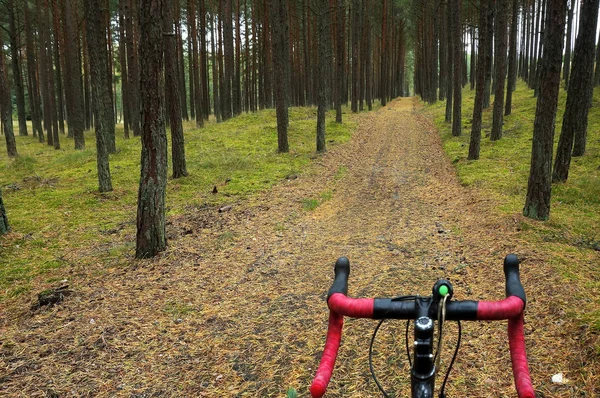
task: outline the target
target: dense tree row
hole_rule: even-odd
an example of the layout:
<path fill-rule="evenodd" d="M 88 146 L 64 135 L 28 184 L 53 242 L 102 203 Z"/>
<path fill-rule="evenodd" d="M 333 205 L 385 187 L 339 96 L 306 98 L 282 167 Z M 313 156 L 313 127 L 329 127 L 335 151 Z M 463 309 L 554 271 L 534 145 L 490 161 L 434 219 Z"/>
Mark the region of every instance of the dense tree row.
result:
<path fill-rule="evenodd" d="M 326 150 L 325 112 L 331 107 L 336 107 L 336 121 L 342 122 L 342 104 L 348 104 L 354 112 L 371 108 L 376 97 L 384 104 L 390 99 L 408 92 L 405 63 L 409 36 L 407 30 L 410 7 L 409 0 L 174 0 L 0 0 L 0 32 L 0 60 L 0 113 L 9 156 L 17 156 L 12 119 L 15 111 L 20 136 L 30 135 L 58 149 L 63 145 L 73 145 L 78 151 L 85 148 L 84 130 L 95 129 L 99 191 L 112 191 L 109 154 L 116 152 L 115 125 L 122 122 L 125 139 L 131 135 L 142 138 L 142 169 L 138 206 L 138 257 L 150 256 L 164 248 L 164 190 L 166 182 L 166 123 L 171 127 L 173 178 L 187 176 L 182 121 L 193 119 L 200 128 L 212 115 L 218 123 L 240 114 L 273 107 L 277 108 L 278 151 L 289 152 L 287 136 L 289 106 L 318 106 L 316 130 L 316 151 Z"/>
<path fill-rule="evenodd" d="M 446 100 L 446 120 L 452 123 L 452 135 L 462 135 L 462 88 L 468 84 L 476 91 L 468 159 L 479 158 L 482 110 L 491 106 L 491 93 L 494 99 L 490 140 L 502 139 L 503 117 L 510 114 L 517 77 L 523 79 L 538 97 L 528 192 L 524 214 L 544 220 L 549 215 L 551 181 L 565 181 L 571 158 L 585 153 L 587 122 L 593 84 L 600 84 L 600 46 L 595 47 L 599 0 L 476 0 L 207 0 L 0 0 L 0 64 L 0 119 L 9 157 L 18 156 L 12 121 L 15 111 L 19 136 L 31 135 L 59 150 L 65 134 L 78 150 L 86 147 L 83 131 L 95 127 L 100 192 L 112 189 L 108 154 L 116 152 L 115 125 L 123 122 L 124 136 L 142 138 L 142 164 L 138 216 L 138 257 L 150 256 L 165 247 L 163 210 L 167 161 L 165 124 L 171 126 L 173 178 L 187 176 L 182 120 L 193 119 L 199 128 L 212 116 L 218 123 L 245 112 L 276 107 L 279 152 L 288 152 L 288 106 L 317 106 L 316 151 L 325 151 L 325 111 L 334 106 L 338 123 L 342 121 L 342 104 L 348 104 L 353 112 L 372 108 L 375 98 L 385 105 L 390 98 L 408 94 L 410 84 L 425 101 Z M 552 154 L 558 86 L 562 77 L 569 94 L 553 171 Z M 408 77 L 408 68 L 414 70 L 412 82 Z"/>
<path fill-rule="evenodd" d="M 523 79 L 538 98 L 534 125 L 530 176 L 524 214 L 532 218 L 548 219 L 550 210 L 551 182 L 562 182 L 567 179 L 571 157 L 585 155 L 586 134 L 593 87 L 600 83 L 600 46 L 595 46 L 599 0 L 503 0 L 487 1 L 436 0 L 428 2 L 413 2 L 412 12 L 415 23 L 415 92 L 430 103 L 446 99 L 446 122 L 452 122 L 452 135 L 461 135 L 461 91 L 468 82 L 476 89 L 468 159 L 479 159 L 483 109 L 490 107 L 490 95 L 494 94 L 490 140 L 502 139 L 503 117 L 511 113 L 512 93 L 515 89 L 517 77 Z M 567 104 L 564 115 L 557 153 L 553 167 L 554 122 L 557 110 L 557 99 L 561 76 L 567 91 Z"/>

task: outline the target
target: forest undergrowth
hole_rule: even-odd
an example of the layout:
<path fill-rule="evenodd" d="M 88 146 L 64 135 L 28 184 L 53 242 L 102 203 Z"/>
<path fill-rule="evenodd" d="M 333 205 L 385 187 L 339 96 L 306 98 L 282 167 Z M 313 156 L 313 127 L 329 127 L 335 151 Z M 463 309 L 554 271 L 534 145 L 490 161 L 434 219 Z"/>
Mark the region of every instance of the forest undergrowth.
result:
<path fill-rule="evenodd" d="M 543 224 L 529 221 L 484 182 L 466 183 L 464 160 L 451 147 L 464 148 L 439 132 L 431 117 L 437 107 L 425 108 L 414 98 L 401 98 L 373 112 L 347 118 L 352 121 L 333 134 L 334 121 L 327 125 L 332 146 L 325 155 L 313 156 L 314 109 L 292 110 L 292 127 L 306 119 L 305 147 L 281 160 L 275 153 L 275 126 L 273 112 L 241 117 L 220 125 L 220 133 L 187 142 L 205 155 L 188 151 L 189 163 L 210 157 L 226 160 L 234 152 L 258 161 L 245 166 L 253 177 L 234 184 L 233 172 L 226 168 L 211 178 L 194 177 L 194 167 L 188 166 L 190 183 L 169 181 L 168 250 L 152 260 L 133 260 L 135 202 L 124 204 L 93 193 L 94 175 L 78 194 L 64 197 L 62 201 L 95 199 L 88 209 L 108 224 L 103 234 L 98 226 L 72 230 L 67 252 L 50 237 L 40 245 L 59 265 L 4 283 L 5 297 L 0 304 L 0 394 L 8 396 L 134 396 L 263 397 L 284 396 L 290 386 L 305 397 L 320 357 L 327 328 L 326 292 L 332 281 L 334 261 L 341 255 L 349 256 L 352 266 L 349 294 L 358 297 L 428 294 L 437 277 L 452 281 L 457 299 L 494 300 L 504 297 L 503 256 L 514 251 L 522 260 L 522 280 L 528 295 L 525 331 L 533 383 L 541 397 L 597 396 L 600 392 L 598 332 L 590 318 L 598 307 L 596 276 L 599 253 L 592 248 L 542 240 Z M 481 323 L 464 323 L 463 343 L 450 380 L 448 396 L 514 397 L 505 322 Z M 328 396 L 369 397 L 378 395 L 368 369 L 368 343 L 375 323 L 365 320 L 349 320 Z M 394 396 L 407 396 L 409 387 L 408 363 L 404 351 L 404 323 L 389 322 L 383 326 L 375 348 L 374 363 L 379 379 Z M 14 231 L 2 241 L 4 253 L 13 254 L 36 237 L 44 222 L 30 221 L 33 237 L 21 231 L 27 223 L 13 222 Z M 54 305 L 34 307 L 40 291 L 68 285 L 62 301 Z M 244 142 L 260 141 L 266 128 L 271 142 L 261 155 L 250 156 L 248 147 L 235 151 L 240 134 Z M 448 327 L 441 369 L 447 367 L 456 338 L 454 327 Z M 121 149 L 114 159 L 138 158 L 138 149 Z M 121 173 L 131 180 L 128 195 L 134 196 L 138 170 Z M 5 188 L 7 208 L 15 205 L 10 196 L 26 190 Z M 563 384 L 552 383 L 551 376 L 562 372 L 569 381 Z M 251 194 L 239 184 L 253 181 L 259 192 Z M 11 174 L 9 183 L 24 184 L 25 175 Z M 36 187 L 32 192 L 60 188 L 60 178 L 53 186 Z M 269 180 L 258 172 L 270 168 L 276 170 Z M 268 126 L 251 120 L 269 115 Z M 509 133 L 497 145 L 506 145 Z M 212 138 L 220 145 L 207 146 Z"/>

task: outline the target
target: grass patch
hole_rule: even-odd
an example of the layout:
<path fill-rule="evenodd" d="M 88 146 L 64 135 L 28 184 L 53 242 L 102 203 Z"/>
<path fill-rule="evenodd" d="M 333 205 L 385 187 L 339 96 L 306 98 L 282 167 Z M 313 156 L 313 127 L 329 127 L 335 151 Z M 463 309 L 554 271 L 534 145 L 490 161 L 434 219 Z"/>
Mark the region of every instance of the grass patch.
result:
<path fill-rule="evenodd" d="M 567 282 L 571 281 L 586 287 L 579 293 L 581 301 L 587 303 L 584 311 L 587 315 L 577 320 L 600 332 L 600 301 L 597 296 L 600 291 L 600 270 L 597 266 L 598 252 L 600 248 L 600 234 L 597 229 L 600 224 L 600 105 L 600 88 L 595 88 L 593 104 L 589 114 L 587 149 L 585 156 L 572 159 L 568 182 L 560 184 L 553 184 L 550 220 L 543 223 L 525 218 L 519 218 L 519 226 L 524 239 L 535 244 L 543 253 L 548 253 L 553 269 L 560 273 Z M 497 202 L 499 211 L 513 215 L 522 213 L 526 195 L 530 164 L 533 128 L 537 100 L 523 82 L 519 81 L 513 96 L 512 115 L 504 117 L 503 139 L 493 142 L 488 139 L 492 124 L 492 106 L 483 112 L 480 160 L 467 161 L 474 96 L 474 91 L 463 90 L 462 118 L 463 122 L 463 136 L 457 137 L 451 136 L 451 125 L 444 122 L 445 103 L 441 102 L 428 107 L 442 136 L 444 148 L 450 161 L 454 161 L 458 176 L 463 185 L 476 187 Z M 561 90 L 559 96 L 559 108 L 557 114 L 555 138 L 555 150 L 558 143 L 566 99 L 566 92 Z"/>
<path fill-rule="evenodd" d="M 513 96 L 512 115 L 504 117 L 503 139 L 493 142 L 489 140 L 492 122 L 492 106 L 483 112 L 482 135 L 480 159 L 476 161 L 467 161 L 474 96 L 474 91 L 463 90 L 463 135 L 455 138 L 451 134 L 451 125 L 444 122 L 445 103 L 441 102 L 428 107 L 433 113 L 436 124 L 442 135 L 445 150 L 450 160 L 455 163 L 461 183 L 466 186 L 473 186 L 483 190 L 502 204 L 500 209 L 508 214 L 521 213 L 524 205 L 529 174 L 533 128 L 535 113 L 536 99 L 523 82 L 519 82 Z M 529 230 L 546 239 L 552 236 L 555 242 L 585 247 L 593 247 L 597 242 L 597 226 L 600 222 L 600 107 L 592 106 L 589 117 L 587 151 L 584 157 L 573 158 L 570 169 L 568 182 L 561 184 L 553 184 L 550 223 L 537 223 L 523 222 L 530 224 Z M 557 115 L 555 139 L 555 149 L 558 142 L 566 98 L 566 92 L 561 89 Z M 596 89 L 594 95 L 594 105 L 600 104 L 600 89 Z"/>
<path fill-rule="evenodd" d="M 319 200 L 315 199 L 303 199 L 302 202 L 303 209 L 307 211 L 311 211 L 317 208 L 320 204 Z"/>
<path fill-rule="evenodd" d="M 59 258 L 76 248 L 102 247 L 102 263 L 133 253 L 133 244 L 115 243 L 115 237 L 135 232 L 137 193 L 139 183 L 141 146 L 139 138 L 124 139 L 122 125 L 117 125 L 117 153 L 110 155 L 110 166 L 114 191 L 103 194 L 98 193 L 94 131 L 85 132 L 86 150 L 74 151 L 72 140 L 61 135 L 61 151 L 40 143 L 34 137 L 16 137 L 19 156 L 15 159 L 0 158 L 0 186 L 13 233 L 0 239 L 0 300 L 26 292 L 31 280 L 42 273 L 62 268 L 64 261 Z M 244 198 L 269 188 L 288 176 L 306 170 L 314 156 L 315 140 L 316 108 L 289 108 L 290 123 L 288 134 L 290 152 L 285 154 L 277 153 L 276 111 L 272 109 L 250 114 L 243 114 L 224 123 L 207 122 L 202 129 L 197 129 L 194 122 L 184 122 L 188 177 L 167 181 L 167 216 L 182 214 L 194 207 L 221 204 Z M 353 117 L 346 117 L 344 124 L 337 124 L 333 110 L 327 114 L 327 145 L 331 146 L 347 142 L 356 126 Z M 226 246 L 233 237 L 223 236 L 219 243 Z M 0 139 L 0 153 L 6 153 L 5 143 Z M 215 185 L 219 194 L 211 194 Z M 94 261 L 88 257 L 81 261 Z M 167 129 L 169 142 L 171 132 Z"/>

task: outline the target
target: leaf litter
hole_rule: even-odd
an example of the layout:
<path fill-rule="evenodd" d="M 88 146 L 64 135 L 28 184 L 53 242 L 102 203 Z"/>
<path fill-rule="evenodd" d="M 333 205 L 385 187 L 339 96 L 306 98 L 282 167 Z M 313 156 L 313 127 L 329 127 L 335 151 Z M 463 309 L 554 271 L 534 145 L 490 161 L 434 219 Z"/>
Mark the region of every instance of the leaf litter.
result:
<path fill-rule="evenodd" d="M 348 255 L 352 265 L 349 295 L 386 297 L 402 294 L 428 294 L 436 279 L 445 277 L 454 284 L 456 299 L 500 299 L 504 296 L 503 255 L 513 252 L 523 258 L 522 278 L 528 297 L 525 331 L 533 383 L 543 397 L 596 396 L 599 392 L 598 354 L 591 348 L 598 337 L 576 321 L 579 298 L 585 287 L 566 284 L 552 268 L 545 253 L 523 239 L 518 230 L 518 215 L 508 217 L 495 211 L 496 205 L 474 190 L 461 186 L 434 130 L 415 99 L 402 98 L 376 112 L 360 116 L 358 128 L 351 141 L 317 157 L 313 168 L 255 197 L 235 203 L 226 212 L 212 207 L 190 209 L 185 214 L 171 217 L 167 228 L 171 238 L 167 251 L 154 259 L 138 261 L 124 254 L 118 263 L 103 263 L 99 248 L 81 248 L 67 255 L 70 295 L 55 304 L 34 309 L 21 296 L 0 309 L 0 395 L 13 397 L 76 396 L 113 397 L 284 397 L 291 387 L 304 397 L 319 362 L 327 327 L 326 293 L 332 281 L 335 258 Z M 514 395 L 505 322 L 483 323 L 464 323 L 463 344 L 449 381 L 448 396 L 499 397 Z M 367 366 L 368 344 L 375 322 L 347 319 L 344 336 L 328 397 L 370 397 L 378 395 Z M 374 359 L 379 380 L 397 396 L 408 396 L 410 378 L 403 347 L 404 323 L 390 322 L 383 326 Z M 302 199 L 317 197 L 326 187 L 332 197 L 311 211 L 303 209 Z M 135 240 L 133 226 L 127 226 L 113 237 L 121 246 Z M 551 376 L 561 372 L 569 378 L 568 384 L 552 384 Z M 450 361 L 451 348 L 443 352 L 442 371 Z M 448 337 L 445 347 L 453 346 L 453 337 Z M 448 336 L 456 330 L 450 325 Z"/>

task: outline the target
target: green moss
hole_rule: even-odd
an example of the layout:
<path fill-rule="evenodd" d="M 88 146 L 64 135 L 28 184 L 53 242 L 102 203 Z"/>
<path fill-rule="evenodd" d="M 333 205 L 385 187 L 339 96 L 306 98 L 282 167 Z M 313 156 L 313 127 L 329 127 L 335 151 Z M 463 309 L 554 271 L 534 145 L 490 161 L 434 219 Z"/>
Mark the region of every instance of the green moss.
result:
<path fill-rule="evenodd" d="M 130 234 L 135 233 L 135 219 L 140 170 L 141 145 L 139 137 L 124 139 L 122 126 L 116 128 L 118 153 L 110 155 L 110 166 L 114 191 L 100 195 L 97 190 L 96 149 L 93 130 L 85 133 L 86 150 L 74 151 L 72 139 L 61 137 L 62 150 L 57 151 L 31 137 L 16 137 L 19 157 L 15 159 L 0 158 L 0 184 L 14 236 L 28 236 L 20 241 L 0 240 L 0 301 L 8 295 L 26 291 L 29 281 L 41 273 L 62 268 L 63 261 L 59 259 L 72 248 L 81 248 L 91 246 L 110 247 L 102 250 L 102 263 L 110 262 L 133 251 L 133 244 L 114 246 L 114 234 L 123 230 Z M 203 129 L 197 129 L 194 122 L 184 122 L 188 177 L 168 181 L 167 192 L 168 216 L 185 213 L 192 206 L 218 205 L 253 195 L 270 187 L 292 174 L 299 174 L 299 170 L 307 171 L 315 150 L 316 108 L 290 108 L 289 153 L 277 153 L 276 115 L 274 110 L 266 110 L 251 114 L 243 114 L 224 123 L 207 122 Z M 335 123 L 335 112 L 327 114 L 327 145 L 331 146 L 347 142 L 356 126 L 350 117 L 342 124 Z M 5 143 L 0 139 L 0 153 L 6 153 Z M 219 193 L 211 194 L 215 185 Z M 85 257 L 82 262 L 94 260 Z M 229 242 L 225 237 L 221 244 Z"/>
<path fill-rule="evenodd" d="M 453 137 L 451 133 L 451 125 L 444 122 L 445 103 L 440 102 L 428 107 L 434 117 L 435 122 L 441 133 L 445 150 L 449 159 L 455 163 L 460 181 L 463 185 L 477 187 L 496 199 L 500 206 L 500 210 L 509 214 L 522 213 L 527 191 L 536 100 L 523 82 L 519 82 L 513 96 L 512 114 L 504 117 L 503 139 L 493 142 L 488 139 L 492 121 L 492 107 L 485 109 L 483 114 L 480 159 L 476 161 L 467 160 L 470 137 L 470 121 L 472 117 L 474 91 L 466 89 L 463 92 L 463 136 Z M 533 223 L 527 228 L 545 240 L 552 239 L 560 242 L 578 245 L 579 241 L 593 241 L 597 227 L 600 223 L 600 164 L 598 160 L 600 155 L 600 107 L 592 106 L 589 117 L 587 151 L 584 157 L 573 158 L 570 169 L 568 182 L 561 184 L 553 184 L 550 222 L 542 223 Z M 559 97 L 559 108 L 557 114 L 555 140 L 555 148 L 558 142 L 566 98 L 566 93 L 562 90 Z M 594 104 L 600 103 L 600 89 L 596 89 L 594 95 Z M 586 246 L 594 246 L 592 242 Z"/>

